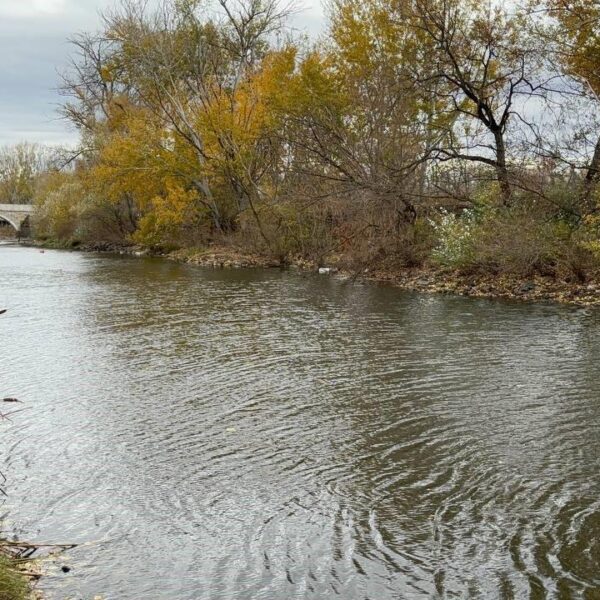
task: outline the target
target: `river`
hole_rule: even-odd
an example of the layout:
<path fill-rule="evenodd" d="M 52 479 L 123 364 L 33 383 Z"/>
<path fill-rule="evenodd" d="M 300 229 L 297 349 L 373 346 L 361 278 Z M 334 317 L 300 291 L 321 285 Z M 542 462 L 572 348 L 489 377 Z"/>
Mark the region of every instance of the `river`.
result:
<path fill-rule="evenodd" d="M 387 287 L 277 270 L 207 270 L 150 258 L 115 257 L 4 246 L 0 248 L 0 307 L 9 309 L 0 319 L 0 396 L 20 397 L 26 409 L 1 424 L 0 451 L 9 496 L 3 506 L 6 533 L 32 541 L 81 544 L 50 565 L 41 586 L 49 599 L 71 598 L 211 600 L 510 598 L 600 598 L 600 310 L 413 294 Z"/>

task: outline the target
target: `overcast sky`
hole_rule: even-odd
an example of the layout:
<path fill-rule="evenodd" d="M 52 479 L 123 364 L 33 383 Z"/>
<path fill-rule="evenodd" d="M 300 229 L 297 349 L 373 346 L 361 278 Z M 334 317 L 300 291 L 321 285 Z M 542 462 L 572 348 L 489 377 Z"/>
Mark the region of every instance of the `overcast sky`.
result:
<path fill-rule="evenodd" d="M 73 143 L 76 137 L 66 124 L 57 117 L 56 108 L 60 98 L 56 90 L 59 79 L 57 73 L 65 68 L 70 50 L 67 38 L 78 31 L 93 31 L 99 28 L 99 12 L 115 4 L 115 0 L 0 0 L 0 116 L 0 146 L 25 141 L 53 144 Z M 305 8 L 295 19 L 295 25 L 300 29 L 312 33 L 318 32 L 323 20 L 319 0 L 305 0 L 301 3 Z"/>

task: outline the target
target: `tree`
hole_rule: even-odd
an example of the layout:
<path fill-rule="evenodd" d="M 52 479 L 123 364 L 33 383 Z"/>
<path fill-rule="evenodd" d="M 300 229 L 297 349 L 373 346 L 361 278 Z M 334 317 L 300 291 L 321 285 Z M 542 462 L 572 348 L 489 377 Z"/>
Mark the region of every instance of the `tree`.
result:
<path fill-rule="evenodd" d="M 163 158 L 163 169 L 172 167 L 171 176 L 179 180 L 184 189 L 195 189 L 199 212 L 206 208 L 216 231 L 222 232 L 235 229 L 236 215 L 250 208 L 258 219 L 255 203 L 263 193 L 261 182 L 274 159 L 273 144 L 267 133 L 268 125 L 272 120 L 261 107 L 260 71 L 270 53 L 269 40 L 281 27 L 287 9 L 280 9 L 274 0 L 253 0 L 247 3 L 234 4 L 228 0 L 220 0 L 218 12 L 213 14 L 198 2 L 165 2 L 154 12 L 149 11 L 144 2 L 124 2 L 120 10 L 105 16 L 105 31 L 103 36 L 80 38 L 77 46 L 84 55 L 66 84 L 66 91 L 77 101 L 66 104 L 65 110 L 70 119 L 93 132 L 91 146 L 98 144 L 96 151 L 117 132 L 127 138 L 129 113 L 143 110 L 157 135 L 148 138 L 143 147 L 155 143 L 148 156 Z M 176 152 L 178 156 L 166 160 L 165 156 Z"/>
<path fill-rule="evenodd" d="M 549 15 L 556 21 L 549 34 L 559 41 L 554 51 L 566 75 L 579 83 L 582 93 L 590 98 L 597 109 L 600 105 L 600 3 L 596 0 L 548 0 L 545 7 Z M 596 133 L 596 139 L 592 155 L 587 166 L 581 193 L 581 202 L 585 212 L 595 211 L 596 207 L 593 196 L 597 184 L 600 179 L 600 134 Z"/>
<path fill-rule="evenodd" d="M 419 59 L 414 32 L 399 17 L 398 4 L 384 0 L 337 0 L 330 5 L 331 15 L 328 43 L 298 56 L 296 68 L 285 97 L 286 103 L 278 108 L 287 115 L 284 136 L 289 145 L 297 190 L 309 187 L 314 190 L 313 201 L 337 197 L 348 212 L 365 209 L 378 217 L 366 226 L 377 227 L 375 220 L 391 219 L 397 229 L 414 222 L 422 195 L 425 176 L 424 165 L 430 153 L 428 120 L 429 110 L 419 89 L 414 86 L 411 69 Z"/>
<path fill-rule="evenodd" d="M 8 146 L 0 149 L 0 203 L 31 204 L 35 191 L 36 178 L 51 165 L 51 150 L 35 144 L 21 143 L 13 146 Z"/>
<path fill-rule="evenodd" d="M 511 13 L 505 3 L 481 2 L 474 0 L 414 0 L 411 18 L 413 25 L 421 34 L 421 44 L 426 48 L 431 69 L 416 75 L 419 85 L 430 88 L 433 96 L 444 100 L 442 110 L 449 110 L 451 126 L 437 152 L 441 160 L 456 159 L 480 163 L 493 167 L 501 192 L 502 201 L 505 206 L 511 205 L 512 191 L 507 142 L 507 131 L 512 118 L 518 115 L 517 99 L 521 96 L 529 97 L 543 91 L 544 81 L 537 81 L 537 58 L 534 47 L 525 34 L 522 17 L 518 12 Z"/>

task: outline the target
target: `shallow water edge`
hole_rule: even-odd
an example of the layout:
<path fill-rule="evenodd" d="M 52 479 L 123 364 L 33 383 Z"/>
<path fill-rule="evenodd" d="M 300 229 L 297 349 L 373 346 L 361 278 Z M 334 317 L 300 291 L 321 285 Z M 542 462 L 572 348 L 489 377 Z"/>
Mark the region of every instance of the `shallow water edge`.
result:
<path fill-rule="evenodd" d="M 486 273 L 466 273 L 456 270 L 431 266 L 415 268 L 381 268 L 374 265 L 357 271 L 349 269 L 334 261 L 323 265 L 301 258 L 296 258 L 283 262 L 270 256 L 253 253 L 230 247 L 217 246 L 200 249 L 189 248 L 165 253 L 158 253 L 140 246 L 111 243 L 84 244 L 68 248 L 51 241 L 28 240 L 21 245 L 36 247 L 143 257 L 151 256 L 198 266 L 212 268 L 293 268 L 313 272 L 319 272 L 339 278 L 368 281 L 378 284 L 389 284 L 401 289 L 429 294 L 449 294 L 476 298 L 501 299 L 526 302 L 567 304 L 577 306 L 600 306 L 600 280 L 589 280 L 584 282 L 568 281 L 537 275 L 528 277 L 506 274 L 497 275 Z"/>

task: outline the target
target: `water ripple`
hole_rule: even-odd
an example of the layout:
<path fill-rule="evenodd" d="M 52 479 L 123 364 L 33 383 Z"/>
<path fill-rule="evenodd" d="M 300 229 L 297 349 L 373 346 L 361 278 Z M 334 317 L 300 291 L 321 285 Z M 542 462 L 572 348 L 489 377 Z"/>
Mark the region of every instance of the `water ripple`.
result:
<path fill-rule="evenodd" d="M 2 426 L 2 471 L 8 475 L 10 495 L 4 506 L 9 533 L 35 540 L 83 544 L 63 558 L 73 569 L 68 575 L 54 571 L 42 582 L 50 599 L 103 596 L 109 599 L 266 599 L 592 598 L 600 595 L 600 379 L 596 376 L 600 319 L 597 311 L 406 294 L 393 289 L 275 271 L 205 271 L 152 259 L 136 260 L 1 246 L 0 251 L 0 306 L 10 309 L 0 320 L 0 394 L 21 397 L 29 409 Z"/>

